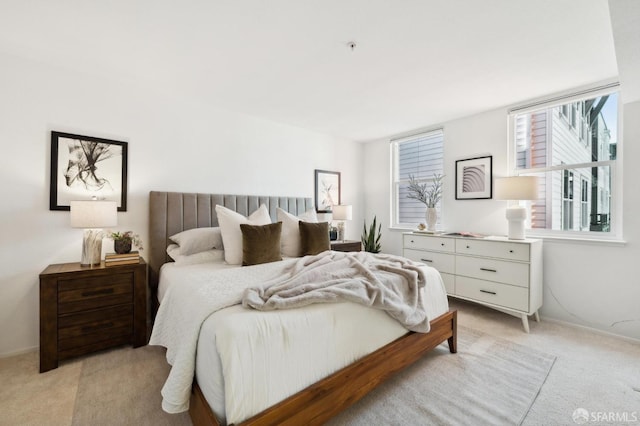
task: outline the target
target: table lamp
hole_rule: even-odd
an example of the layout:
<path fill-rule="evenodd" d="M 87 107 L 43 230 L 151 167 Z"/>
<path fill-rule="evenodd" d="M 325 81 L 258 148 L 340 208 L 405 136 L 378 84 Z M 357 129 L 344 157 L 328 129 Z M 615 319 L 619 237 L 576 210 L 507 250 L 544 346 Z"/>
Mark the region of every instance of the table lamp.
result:
<path fill-rule="evenodd" d="M 495 198 L 501 200 L 511 200 L 515 201 L 526 200 L 533 200 L 538 199 L 538 178 L 533 176 L 514 176 L 510 177 L 498 178 L 495 181 Z M 508 232 L 508 238 L 512 240 L 521 240 L 525 239 L 525 234 L 524 223 L 527 216 L 527 208 L 518 204 L 507 208 L 506 213 L 506 217 L 509 223 Z"/>
<path fill-rule="evenodd" d="M 338 240 L 345 241 L 346 220 L 352 220 L 352 205 L 334 205 L 332 208 L 333 220 L 339 221 L 338 226 Z"/>
<path fill-rule="evenodd" d="M 113 201 L 97 200 L 84 200 L 82 201 L 70 201 L 70 217 L 71 227 L 84 229 L 81 266 L 92 266 L 101 263 L 102 240 L 104 236 L 102 228 L 117 226 L 117 202 Z"/>

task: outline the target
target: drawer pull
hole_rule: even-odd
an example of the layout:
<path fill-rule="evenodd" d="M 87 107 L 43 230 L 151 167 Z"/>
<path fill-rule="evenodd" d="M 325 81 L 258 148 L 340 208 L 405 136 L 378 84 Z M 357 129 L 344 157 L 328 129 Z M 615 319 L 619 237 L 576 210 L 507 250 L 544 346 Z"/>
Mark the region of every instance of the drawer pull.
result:
<path fill-rule="evenodd" d="M 88 333 L 101 330 L 110 328 L 114 326 L 114 322 L 109 322 L 103 324 L 92 326 L 86 326 L 82 327 L 82 332 L 84 333 Z"/>
<path fill-rule="evenodd" d="M 513 253 L 513 250 L 509 250 L 510 253 Z"/>
<path fill-rule="evenodd" d="M 440 245 L 444 247 L 446 245 L 444 243 L 440 243 L 442 244 Z"/>
<path fill-rule="evenodd" d="M 429 259 L 425 259 L 421 258 L 421 261 L 431 263 L 433 263 L 433 261 Z"/>
<path fill-rule="evenodd" d="M 108 288 L 106 289 L 87 291 L 83 292 L 82 295 L 84 297 L 110 294 L 114 293 L 114 289 L 112 288 Z"/>
<path fill-rule="evenodd" d="M 484 268 L 481 267 L 480 270 L 490 272 L 494 272 L 494 273 L 498 271 L 494 269 Z"/>
<path fill-rule="evenodd" d="M 468 249 L 471 247 L 468 245 L 465 247 Z"/>
<path fill-rule="evenodd" d="M 494 295 L 498 294 L 496 292 L 480 289 L 480 293 L 481 292 Z"/>

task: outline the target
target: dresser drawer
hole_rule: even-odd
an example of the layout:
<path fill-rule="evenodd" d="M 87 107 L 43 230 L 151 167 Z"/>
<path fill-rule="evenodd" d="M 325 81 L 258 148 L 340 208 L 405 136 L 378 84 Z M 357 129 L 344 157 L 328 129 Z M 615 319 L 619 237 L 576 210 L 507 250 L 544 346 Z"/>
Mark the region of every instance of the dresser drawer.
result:
<path fill-rule="evenodd" d="M 515 260 L 528 262 L 530 258 L 529 248 L 528 244 L 513 243 L 498 241 L 491 241 L 471 239 L 464 240 L 460 239 L 456 241 L 456 253 L 480 256 L 499 258 L 510 260 Z"/>
<path fill-rule="evenodd" d="M 524 288 L 466 277 L 456 276 L 455 287 L 457 297 L 458 296 L 488 303 L 525 312 L 528 312 L 529 302 L 529 294 L 528 289 Z"/>
<path fill-rule="evenodd" d="M 413 234 L 405 234 L 403 237 L 403 247 L 408 249 L 429 250 L 433 250 L 449 252 L 455 252 L 455 240 L 450 238 L 437 237 L 425 236 Z"/>
<path fill-rule="evenodd" d="M 455 274 L 455 256 L 452 254 L 416 250 L 408 249 L 404 249 L 404 256 L 415 261 L 424 263 L 435 268 L 440 272 Z"/>
<path fill-rule="evenodd" d="M 132 275 L 126 273 L 109 276 L 101 276 L 82 279 L 60 280 L 58 288 L 58 300 L 59 306 L 57 311 L 61 314 L 130 303 L 133 303 L 133 282 Z"/>
<path fill-rule="evenodd" d="M 503 261 L 494 259 L 465 256 L 457 256 L 455 273 L 457 275 L 509 284 L 526 288 L 529 286 L 529 264 L 516 262 Z"/>

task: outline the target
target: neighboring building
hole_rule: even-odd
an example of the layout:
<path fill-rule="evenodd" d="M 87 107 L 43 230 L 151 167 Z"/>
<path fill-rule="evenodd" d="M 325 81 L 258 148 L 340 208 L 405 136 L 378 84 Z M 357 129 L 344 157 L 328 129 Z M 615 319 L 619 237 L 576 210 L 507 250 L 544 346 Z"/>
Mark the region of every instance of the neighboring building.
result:
<path fill-rule="evenodd" d="M 548 169 L 537 174 L 540 178 L 540 199 L 531 203 L 531 228 L 578 231 L 599 231 L 608 232 L 610 228 L 610 208 L 611 174 L 610 166 L 604 165 L 592 166 L 587 163 L 615 160 L 616 146 L 611 140 L 611 135 L 601 110 L 607 102 L 615 102 L 616 95 L 570 103 L 547 109 L 519 115 L 515 117 L 516 166 L 517 170 L 530 169 L 534 175 L 536 169 Z"/>

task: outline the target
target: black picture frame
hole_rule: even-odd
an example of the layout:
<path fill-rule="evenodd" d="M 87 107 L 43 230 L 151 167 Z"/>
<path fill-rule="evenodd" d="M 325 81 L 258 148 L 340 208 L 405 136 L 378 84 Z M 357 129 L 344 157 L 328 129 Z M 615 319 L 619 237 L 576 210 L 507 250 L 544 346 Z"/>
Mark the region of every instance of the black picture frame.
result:
<path fill-rule="evenodd" d="M 315 196 L 314 201 L 317 213 L 332 213 L 332 205 L 340 204 L 341 196 L 341 176 L 340 172 L 321 170 L 315 169 Z"/>
<path fill-rule="evenodd" d="M 460 160 L 456 161 L 456 173 L 455 175 L 456 187 L 455 200 L 467 200 L 488 199 L 492 199 L 492 156 L 484 156 Z"/>
<path fill-rule="evenodd" d="M 118 211 L 127 211 L 127 166 L 128 142 L 112 140 L 89 136 L 52 131 L 51 136 L 50 202 L 49 210 L 70 211 L 70 200 L 88 200 L 94 197 L 118 202 Z"/>

